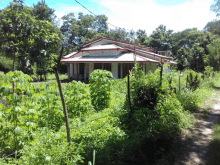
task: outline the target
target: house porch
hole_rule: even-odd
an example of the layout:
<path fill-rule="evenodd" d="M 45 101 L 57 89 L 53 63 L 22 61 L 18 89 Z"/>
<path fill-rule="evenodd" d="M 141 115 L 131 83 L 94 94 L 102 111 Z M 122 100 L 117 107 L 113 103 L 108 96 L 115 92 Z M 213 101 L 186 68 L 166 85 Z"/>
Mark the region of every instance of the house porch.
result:
<path fill-rule="evenodd" d="M 103 69 L 112 72 L 113 76 L 115 79 L 122 78 L 126 77 L 130 70 L 133 68 L 134 64 L 135 63 L 68 63 L 67 67 L 68 79 L 81 80 L 85 80 L 85 81 L 89 79 L 92 72 L 97 69 Z M 146 73 L 151 70 L 153 72 L 156 70 L 157 66 L 157 64 L 155 63 L 141 63 L 143 70 Z"/>

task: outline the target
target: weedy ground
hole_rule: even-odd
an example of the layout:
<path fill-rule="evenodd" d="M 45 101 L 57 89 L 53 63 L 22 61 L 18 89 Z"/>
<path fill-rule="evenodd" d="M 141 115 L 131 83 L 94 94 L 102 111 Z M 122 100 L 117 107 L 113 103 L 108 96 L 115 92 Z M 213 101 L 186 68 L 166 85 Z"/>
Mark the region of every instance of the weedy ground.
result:
<path fill-rule="evenodd" d="M 220 120 L 220 86 L 219 81 L 216 81 L 213 87 L 211 92 L 211 96 L 202 103 L 198 109 L 198 110 L 193 113 L 195 117 L 196 121 L 193 127 L 187 130 L 183 131 L 181 135 L 175 138 L 169 151 L 165 154 L 163 158 L 159 160 L 156 164 L 163 164 L 186 165 L 199 164 L 214 165 L 218 165 L 220 161 Z"/>

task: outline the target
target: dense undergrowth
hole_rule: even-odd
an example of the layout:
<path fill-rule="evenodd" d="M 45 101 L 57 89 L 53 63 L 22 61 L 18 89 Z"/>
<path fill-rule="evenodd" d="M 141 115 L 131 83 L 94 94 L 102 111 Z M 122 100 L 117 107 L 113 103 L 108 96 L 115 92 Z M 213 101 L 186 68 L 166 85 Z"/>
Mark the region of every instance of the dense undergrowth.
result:
<path fill-rule="evenodd" d="M 129 103 L 127 87 L 128 82 L 127 78 L 112 81 L 110 72 L 104 71 L 95 71 L 89 85 L 79 82 L 73 81 L 67 84 L 63 89 L 70 120 L 72 145 L 69 146 L 66 139 L 66 130 L 62 106 L 57 85 L 55 82 L 42 83 L 40 87 L 36 87 L 29 83 L 32 79 L 28 76 L 19 71 L 10 72 L 3 76 L 0 86 L 0 91 L 1 99 L 5 104 L 0 103 L 0 164 L 86 164 L 93 159 L 93 150 L 97 152 L 95 158 L 96 164 L 151 164 L 165 152 L 173 138 L 178 135 L 185 129 L 189 128 L 194 123 L 194 118 L 191 112 L 196 111 L 199 106 L 210 94 L 215 83 L 219 80 L 217 75 L 212 77 L 212 70 L 208 71 L 205 75 L 189 70 L 181 73 L 181 78 L 179 72 L 174 72 L 167 74 L 163 74 L 161 86 L 159 69 L 154 73 L 149 72 L 146 76 L 137 65 L 130 74 L 130 101 Z"/>

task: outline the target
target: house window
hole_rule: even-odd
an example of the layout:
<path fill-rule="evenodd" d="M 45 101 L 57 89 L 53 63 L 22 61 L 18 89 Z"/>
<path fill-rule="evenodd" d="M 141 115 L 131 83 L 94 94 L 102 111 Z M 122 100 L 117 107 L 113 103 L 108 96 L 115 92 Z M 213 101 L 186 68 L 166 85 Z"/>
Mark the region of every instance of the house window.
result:
<path fill-rule="evenodd" d="M 103 69 L 111 72 L 111 63 L 104 63 L 103 65 Z"/>
<path fill-rule="evenodd" d="M 102 69 L 102 63 L 94 63 L 94 70 L 98 69 Z"/>

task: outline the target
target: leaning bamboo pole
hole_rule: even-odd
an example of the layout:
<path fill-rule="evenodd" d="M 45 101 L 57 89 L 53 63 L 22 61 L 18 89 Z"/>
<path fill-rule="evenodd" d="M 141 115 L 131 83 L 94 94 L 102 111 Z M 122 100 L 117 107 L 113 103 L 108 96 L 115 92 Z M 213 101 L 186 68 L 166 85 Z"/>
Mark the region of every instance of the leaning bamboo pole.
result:
<path fill-rule="evenodd" d="M 60 53 L 60 56 L 57 64 L 54 68 L 53 66 L 53 69 L 55 73 L 57 82 L 59 89 L 59 91 L 63 107 L 63 111 L 65 118 L 66 126 L 67 136 L 67 140 L 70 146 L 71 144 L 71 136 L 69 122 L 68 116 L 68 112 L 67 110 L 65 101 L 63 93 L 61 84 L 58 72 L 59 67 L 61 58 L 62 56 L 63 50 L 63 46 Z"/>

